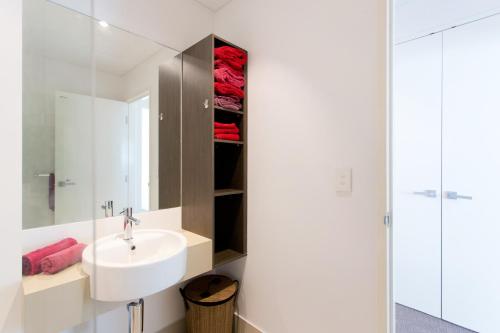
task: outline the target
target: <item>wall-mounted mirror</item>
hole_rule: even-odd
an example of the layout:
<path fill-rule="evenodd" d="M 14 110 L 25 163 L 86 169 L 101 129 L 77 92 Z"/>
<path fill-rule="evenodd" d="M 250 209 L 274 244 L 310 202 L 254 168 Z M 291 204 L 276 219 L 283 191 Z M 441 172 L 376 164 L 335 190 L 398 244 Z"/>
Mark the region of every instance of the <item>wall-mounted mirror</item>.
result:
<path fill-rule="evenodd" d="M 80 13 L 45 0 L 25 0 L 23 23 L 23 228 L 30 228 L 90 220 L 119 214 L 124 207 L 133 207 L 135 213 L 165 208 L 169 204 L 160 204 L 159 173 L 160 140 L 159 127 L 165 116 L 160 110 L 159 81 L 161 65 L 170 62 L 180 52 Z M 179 194 L 179 184 L 162 181 L 163 186 L 173 186 L 166 192 Z M 179 133 L 171 133 L 175 145 L 180 142 Z M 179 159 L 173 154 L 171 163 L 178 163 Z M 162 133 L 163 142 L 169 138 Z"/>

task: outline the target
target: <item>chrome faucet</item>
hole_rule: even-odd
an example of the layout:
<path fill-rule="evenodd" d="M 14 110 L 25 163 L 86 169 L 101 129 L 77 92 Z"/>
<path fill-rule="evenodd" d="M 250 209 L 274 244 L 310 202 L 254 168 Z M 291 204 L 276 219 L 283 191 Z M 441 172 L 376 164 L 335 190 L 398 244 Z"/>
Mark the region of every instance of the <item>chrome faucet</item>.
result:
<path fill-rule="evenodd" d="M 113 200 L 108 200 L 110 201 L 105 201 L 103 205 L 101 207 L 104 211 L 104 215 L 106 218 L 111 217 L 113 217 L 113 209 L 114 211 L 113 204 Z"/>
<path fill-rule="evenodd" d="M 140 220 L 137 219 L 132 216 L 132 209 L 130 206 L 129 208 L 125 208 L 120 214 L 124 214 L 124 222 L 123 226 L 124 230 L 123 239 L 126 240 L 131 240 L 133 239 L 133 235 L 132 230 L 133 224 L 138 225 L 140 224 Z"/>

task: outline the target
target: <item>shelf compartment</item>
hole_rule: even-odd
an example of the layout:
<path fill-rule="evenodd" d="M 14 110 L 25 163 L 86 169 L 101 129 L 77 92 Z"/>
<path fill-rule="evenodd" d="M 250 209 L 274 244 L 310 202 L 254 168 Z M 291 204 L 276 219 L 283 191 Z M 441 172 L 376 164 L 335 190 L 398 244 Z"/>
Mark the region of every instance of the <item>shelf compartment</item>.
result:
<path fill-rule="evenodd" d="M 235 110 L 227 109 L 221 107 L 215 106 L 214 109 L 218 111 L 227 112 L 233 114 L 239 115 L 240 116 L 244 114 L 244 112 L 240 110 L 240 111 Z"/>
<path fill-rule="evenodd" d="M 214 195 L 215 197 L 233 195 L 239 195 L 244 193 L 244 190 L 236 189 L 228 188 L 230 189 L 219 189 L 214 191 Z"/>
<path fill-rule="evenodd" d="M 220 112 L 214 113 L 214 121 L 216 122 L 228 124 L 234 123 L 238 127 L 239 131 L 240 140 L 238 141 L 215 139 L 215 142 L 222 143 L 235 144 L 240 145 L 244 143 L 245 134 L 244 127 L 244 117 L 238 114 L 232 113 Z M 215 127 L 214 132 L 215 134 Z"/>
<path fill-rule="evenodd" d="M 214 263 L 215 265 L 239 258 L 246 254 L 246 244 L 245 239 L 246 232 L 244 214 L 244 194 L 240 195 L 232 195 L 215 197 L 215 209 L 214 213 L 215 217 L 214 255 Z"/>
<path fill-rule="evenodd" d="M 244 111 L 246 111 L 247 81 L 247 67 L 248 63 L 244 67 L 244 71 L 243 71 L 245 79 L 245 87 L 244 85 L 245 97 L 241 101 L 243 108 L 241 111 L 238 111 L 230 110 L 216 106 L 215 105 L 213 109 L 218 110 L 223 112 L 216 112 L 216 114 L 219 113 L 231 113 L 240 115 L 240 116 L 244 114 Z M 247 51 L 242 48 L 227 41 L 217 36 L 214 36 L 214 46 L 215 48 L 223 46 L 228 46 L 236 48 L 241 50 L 248 54 Z"/>
<path fill-rule="evenodd" d="M 214 266 L 219 266 L 224 264 L 241 258 L 246 256 L 247 255 L 233 250 L 231 249 L 227 249 L 222 251 L 214 253 Z"/>
<path fill-rule="evenodd" d="M 242 145 L 226 144 L 216 144 L 214 148 L 214 190 L 233 189 L 244 189 L 244 149 Z"/>

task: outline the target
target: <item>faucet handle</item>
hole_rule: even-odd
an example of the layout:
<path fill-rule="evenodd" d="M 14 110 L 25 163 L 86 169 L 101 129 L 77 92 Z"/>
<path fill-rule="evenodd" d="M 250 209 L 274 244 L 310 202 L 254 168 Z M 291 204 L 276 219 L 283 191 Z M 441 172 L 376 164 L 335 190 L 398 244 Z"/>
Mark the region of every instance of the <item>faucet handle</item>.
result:
<path fill-rule="evenodd" d="M 124 210 L 120 212 L 120 215 L 124 215 L 128 217 L 131 217 L 132 215 L 132 207 L 126 207 L 128 208 L 124 208 Z"/>

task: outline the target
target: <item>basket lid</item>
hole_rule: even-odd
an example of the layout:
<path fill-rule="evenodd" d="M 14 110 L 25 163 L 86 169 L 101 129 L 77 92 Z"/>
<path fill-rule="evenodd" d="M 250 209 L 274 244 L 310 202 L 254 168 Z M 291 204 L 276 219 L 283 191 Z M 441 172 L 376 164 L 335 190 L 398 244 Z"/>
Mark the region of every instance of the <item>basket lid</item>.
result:
<path fill-rule="evenodd" d="M 184 290 L 184 295 L 190 302 L 212 305 L 221 304 L 231 299 L 236 294 L 238 287 L 238 283 L 223 275 L 205 275 L 189 283 Z"/>

